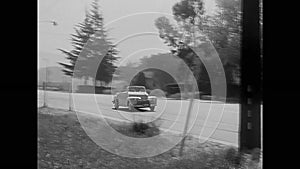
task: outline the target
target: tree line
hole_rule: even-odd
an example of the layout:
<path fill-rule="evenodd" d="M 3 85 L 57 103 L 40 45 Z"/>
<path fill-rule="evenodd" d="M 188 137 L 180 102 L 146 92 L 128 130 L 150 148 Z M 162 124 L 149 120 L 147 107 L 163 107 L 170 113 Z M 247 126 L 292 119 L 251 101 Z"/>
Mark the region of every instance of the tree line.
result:
<path fill-rule="evenodd" d="M 210 88 L 210 81 L 207 71 L 202 62 L 192 49 L 199 40 L 200 42 L 197 47 L 201 49 L 204 54 L 204 58 L 209 58 L 211 52 L 215 49 L 218 53 L 224 68 L 227 82 L 228 85 L 239 86 L 240 70 L 240 46 L 241 24 L 241 4 L 240 0 L 216 0 L 217 9 L 215 15 L 208 15 L 204 7 L 204 2 L 201 0 L 182 0 L 173 5 L 172 10 L 176 25 L 172 25 L 168 18 L 164 17 L 157 18 L 154 24 L 158 30 L 160 38 L 164 40 L 165 44 L 171 47 L 170 53 L 183 60 L 193 73 L 198 83 L 203 88 Z M 92 4 L 92 9 L 86 13 L 84 21 L 75 26 L 75 33 L 71 35 L 71 41 L 73 48 L 70 52 L 63 49 L 59 49 L 66 57 L 70 63 L 60 63 L 64 68 L 64 74 L 71 76 L 76 75 L 77 77 L 86 79 L 91 78 L 96 82 L 98 80 L 106 84 L 110 83 L 114 74 L 117 73 L 115 63 L 118 59 L 118 52 L 117 48 L 108 37 L 103 24 L 103 18 L 99 11 L 98 1 L 94 0 Z M 102 60 L 98 67 L 94 66 L 100 60 Z M 93 76 L 91 72 L 97 72 Z M 87 45 L 90 41 L 92 45 Z M 97 71 L 92 69 L 97 67 Z M 75 64 L 77 68 L 74 70 Z"/>

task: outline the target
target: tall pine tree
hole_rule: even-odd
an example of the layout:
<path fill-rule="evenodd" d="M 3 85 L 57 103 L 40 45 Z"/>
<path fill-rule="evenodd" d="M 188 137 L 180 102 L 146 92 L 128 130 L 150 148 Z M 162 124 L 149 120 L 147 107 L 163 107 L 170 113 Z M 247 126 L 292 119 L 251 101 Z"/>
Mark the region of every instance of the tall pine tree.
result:
<path fill-rule="evenodd" d="M 103 18 L 101 13 L 99 13 L 99 9 L 98 0 L 94 0 L 92 3 L 92 9 L 86 12 L 85 20 L 77 25 L 76 24 L 75 30 L 75 34 L 71 34 L 71 41 L 73 48 L 71 51 L 68 51 L 63 49 L 59 49 L 62 53 L 66 55 L 66 59 L 68 59 L 70 63 L 58 63 L 64 67 L 63 71 L 66 75 L 70 76 L 74 76 L 76 78 L 85 78 L 85 85 L 90 77 L 94 80 L 94 84 L 96 84 L 96 80 L 103 81 L 101 82 L 109 83 L 116 68 L 113 63 L 119 58 L 116 56 L 118 52 L 115 45 L 112 44 L 111 40 L 107 37 L 107 33 L 104 27 Z"/>

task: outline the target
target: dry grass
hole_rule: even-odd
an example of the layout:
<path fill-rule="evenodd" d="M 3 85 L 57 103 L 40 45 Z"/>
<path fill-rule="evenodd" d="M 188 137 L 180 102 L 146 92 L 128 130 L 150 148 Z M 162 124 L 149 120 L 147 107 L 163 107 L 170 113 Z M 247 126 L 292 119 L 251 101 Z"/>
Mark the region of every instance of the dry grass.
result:
<path fill-rule="evenodd" d="M 75 113 L 56 109 L 39 109 L 38 120 L 38 163 L 40 169 L 53 168 L 69 169 L 74 168 L 74 169 L 83 168 L 89 169 L 110 168 L 136 169 L 143 168 L 156 169 L 160 168 L 173 169 L 216 168 L 231 168 L 235 166 L 230 161 L 231 157 L 235 158 L 235 153 L 228 153 L 228 151 L 224 151 L 225 146 L 208 142 L 200 145 L 194 138 L 187 138 L 183 157 L 178 158 L 179 145 L 164 153 L 157 156 L 146 158 L 128 158 L 116 155 L 106 151 L 96 144 L 91 139 L 82 128 Z M 86 119 L 89 123 L 91 127 L 101 127 L 101 120 L 89 116 Z M 244 160 L 247 165 L 252 167 L 257 163 L 251 163 L 251 161 Z M 114 123 L 115 127 L 118 128 L 118 124 Z M 130 132 L 130 131 L 125 128 L 125 132 Z M 239 168 L 243 168 L 242 164 Z"/>

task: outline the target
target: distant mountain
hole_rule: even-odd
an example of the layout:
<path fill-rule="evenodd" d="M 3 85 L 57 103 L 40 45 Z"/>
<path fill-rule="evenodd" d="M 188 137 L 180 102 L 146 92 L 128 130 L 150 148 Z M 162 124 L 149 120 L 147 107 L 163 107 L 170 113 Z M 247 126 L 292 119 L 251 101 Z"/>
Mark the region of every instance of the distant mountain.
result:
<path fill-rule="evenodd" d="M 62 71 L 62 67 L 56 66 L 51 66 L 53 67 L 48 67 L 48 81 L 50 82 L 61 83 L 65 83 L 69 81 L 69 78 L 65 75 L 64 74 Z M 40 84 L 46 80 L 46 68 L 40 68 L 38 71 L 38 83 Z"/>

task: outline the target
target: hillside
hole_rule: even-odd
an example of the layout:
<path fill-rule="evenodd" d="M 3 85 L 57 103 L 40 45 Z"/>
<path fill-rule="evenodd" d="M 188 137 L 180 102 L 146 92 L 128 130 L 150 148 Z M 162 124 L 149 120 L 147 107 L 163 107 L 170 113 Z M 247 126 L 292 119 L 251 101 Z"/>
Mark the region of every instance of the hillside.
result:
<path fill-rule="evenodd" d="M 50 82 L 63 83 L 68 82 L 68 79 L 70 79 L 66 77 L 62 71 L 62 67 L 56 66 L 52 66 L 54 67 L 48 67 L 48 81 Z M 38 71 L 38 82 L 39 84 L 46 80 L 46 68 L 40 68 Z"/>

